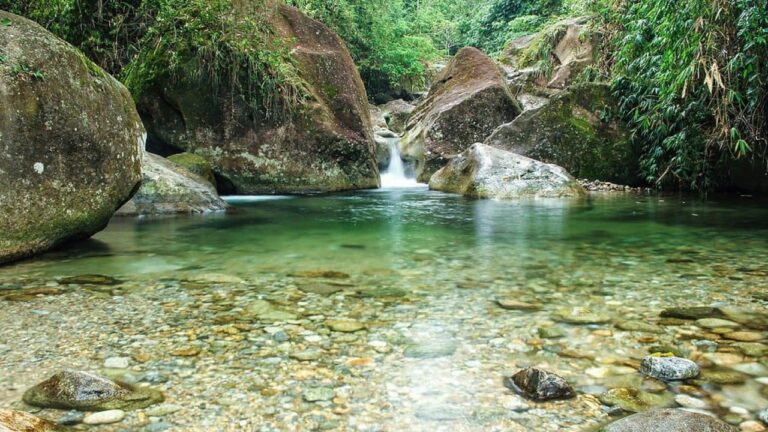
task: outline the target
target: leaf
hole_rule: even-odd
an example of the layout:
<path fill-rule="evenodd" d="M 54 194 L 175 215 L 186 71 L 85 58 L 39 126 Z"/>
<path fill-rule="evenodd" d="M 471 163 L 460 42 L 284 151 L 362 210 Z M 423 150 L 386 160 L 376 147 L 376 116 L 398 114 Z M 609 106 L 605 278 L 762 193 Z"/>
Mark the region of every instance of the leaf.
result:
<path fill-rule="evenodd" d="M 5 18 L 1 20 L 0 21 L 0 26 L 6 27 L 10 27 L 12 25 L 12 21 L 10 19 L 6 18 Z"/>

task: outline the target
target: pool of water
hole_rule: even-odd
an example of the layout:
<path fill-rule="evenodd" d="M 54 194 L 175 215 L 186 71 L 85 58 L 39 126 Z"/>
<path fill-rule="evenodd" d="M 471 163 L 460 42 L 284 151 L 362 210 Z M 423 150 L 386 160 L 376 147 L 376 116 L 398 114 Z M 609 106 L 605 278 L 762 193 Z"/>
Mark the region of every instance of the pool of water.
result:
<path fill-rule="evenodd" d="M 664 308 L 686 306 L 732 306 L 766 313 L 768 270 L 768 207 L 750 198 L 723 201 L 636 195 L 598 195 L 582 201 L 549 200 L 516 202 L 472 200 L 417 188 L 300 197 L 240 198 L 226 215 L 115 220 L 93 239 L 0 270 L 0 326 L 0 406 L 20 407 L 19 398 L 25 389 L 64 366 L 106 373 L 159 387 L 180 410 L 157 418 L 133 411 L 122 423 L 99 430 L 142 430 L 160 422 L 171 430 L 330 430 L 395 431 L 587 430 L 618 414 L 596 397 L 611 387 L 634 387 L 668 399 L 685 393 L 701 401 L 708 411 L 734 422 L 749 420 L 768 405 L 763 386 L 768 383 L 766 356 L 746 356 L 737 343 L 691 322 L 672 322 L 658 318 Z M 709 369 L 737 371 L 745 377 L 737 384 L 659 385 L 637 374 L 637 361 L 659 344 L 675 348 Z M 575 400 L 543 403 L 528 402 L 504 387 L 501 378 L 525 366 L 538 366 L 561 374 L 581 392 Z M 118 279 L 112 283 L 67 282 L 62 278 L 95 273 Z M 659 326 L 661 332 L 626 331 L 616 327 L 627 321 L 641 321 Z M 101 370 L 105 357 L 131 357 L 127 371 Z M 494 302 L 509 298 L 539 306 L 531 311 L 504 310 Z M 583 325 L 561 317 L 568 315 L 606 315 L 607 323 Z M 334 331 L 328 320 L 351 320 L 365 328 L 353 333 Z M 427 352 L 447 346 L 451 349 L 434 355 L 411 355 L 408 350 L 416 346 Z M 307 390 L 333 396 L 308 402 Z M 164 380 L 145 380 L 150 374 L 160 374 Z M 542 337 L 545 328 L 561 337 Z M 55 418 L 58 412 L 46 410 L 40 414 Z"/>

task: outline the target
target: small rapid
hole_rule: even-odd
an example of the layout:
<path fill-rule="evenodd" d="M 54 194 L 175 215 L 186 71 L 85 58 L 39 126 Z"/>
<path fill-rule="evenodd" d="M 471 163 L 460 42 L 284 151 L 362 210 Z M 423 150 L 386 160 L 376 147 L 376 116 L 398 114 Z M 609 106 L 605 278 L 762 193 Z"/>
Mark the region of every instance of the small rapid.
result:
<path fill-rule="evenodd" d="M 399 145 L 400 138 L 387 138 L 387 141 L 390 153 L 390 161 L 386 170 L 381 173 L 381 183 L 382 189 L 392 189 L 418 187 L 424 187 L 424 185 L 417 182 L 416 177 L 408 174 L 400 152 Z"/>

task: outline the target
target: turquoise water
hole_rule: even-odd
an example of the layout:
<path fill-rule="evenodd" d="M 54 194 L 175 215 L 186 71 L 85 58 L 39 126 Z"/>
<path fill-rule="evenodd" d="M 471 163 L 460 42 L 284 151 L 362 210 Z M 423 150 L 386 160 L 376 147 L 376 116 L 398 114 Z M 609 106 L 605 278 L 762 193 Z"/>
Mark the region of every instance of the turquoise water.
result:
<path fill-rule="evenodd" d="M 753 418 L 768 405 L 768 357 L 743 354 L 737 342 L 689 322 L 664 321 L 658 317 L 664 308 L 707 305 L 746 308 L 768 315 L 768 206 L 752 198 L 711 200 L 637 195 L 596 195 L 581 201 L 548 200 L 515 202 L 482 201 L 411 188 L 339 194 L 237 201 L 231 213 L 222 215 L 113 220 L 109 227 L 89 241 L 0 269 L 0 297 L 6 296 L 0 322 L 0 407 L 18 407 L 23 390 L 61 368 L 72 367 L 141 381 L 141 374 L 162 373 L 168 380 L 156 384 L 182 410 L 162 418 L 173 430 L 494 431 L 582 431 L 610 420 L 617 413 L 599 402 L 600 393 L 615 387 L 633 387 L 659 395 L 666 404 L 676 406 L 673 398 L 685 393 L 702 401 L 710 412 L 725 418 L 735 409 L 734 424 Z M 637 361 L 660 344 L 692 358 L 706 370 L 738 372 L 738 383 L 691 382 L 689 386 L 659 384 L 637 374 Z M 581 392 L 575 400 L 538 404 L 524 400 L 501 385 L 503 377 L 529 365 L 560 373 Z M 96 273 L 119 279 L 107 287 L 65 283 L 61 278 Z M 450 345 L 454 350 L 429 359 L 406 355 L 408 346 Z M 132 412 L 121 424 L 97 430 L 146 430 L 147 416 Z M 572 324 L 558 317 L 564 313 L 606 315 L 605 323 L 588 325 Z M 103 371 L 102 361 L 113 355 L 133 358 L 129 371 Z M 330 331 L 329 319 L 354 320 L 365 328 L 352 334 Z M 494 302 L 503 297 L 538 305 L 533 311 L 503 310 Z M 618 329 L 630 319 L 660 326 L 659 334 Z M 303 393 L 315 387 L 330 389 L 333 399 L 309 403 Z M 542 338 L 540 330 L 558 328 L 562 338 Z M 758 332 L 757 350 L 767 349 L 765 334 Z M 179 349 L 194 348 L 192 358 L 178 353 Z M 41 415 L 56 418 L 60 413 L 46 409 Z"/>

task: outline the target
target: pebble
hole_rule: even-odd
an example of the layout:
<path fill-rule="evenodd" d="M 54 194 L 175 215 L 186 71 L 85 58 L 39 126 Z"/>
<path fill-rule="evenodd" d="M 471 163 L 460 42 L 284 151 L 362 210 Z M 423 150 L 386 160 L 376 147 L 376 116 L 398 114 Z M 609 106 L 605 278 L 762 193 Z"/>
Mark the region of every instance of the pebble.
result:
<path fill-rule="evenodd" d="M 642 359 L 641 364 L 640 372 L 645 375 L 665 381 L 682 380 L 694 378 L 700 374 L 700 368 L 696 363 L 690 360 L 678 357 L 651 356 L 647 356 Z"/>
<path fill-rule="evenodd" d="M 314 361 L 319 359 L 323 356 L 324 352 L 320 350 L 307 350 L 303 351 L 293 352 L 290 355 L 291 358 L 301 361 Z"/>
<path fill-rule="evenodd" d="M 154 417 L 163 417 L 179 411 L 183 408 L 179 405 L 171 404 L 161 404 L 146 410 L 145 413 L 147 416 Z"/>
<path fill-rule="evenodd" d="M 501 298 L 496 301 L 499 306 L 503 309 L 508 310 L 531 311 L 537 311 L 543 309 L 542 305 L 523 302 L 510 298 Z"/>
<path fill-rule="evenodd" d="M 126 357 L 110 357 L 105 360 L 103 367 L 110 369 L 125 369 L 129 367 L 130 363 L 130 358 Z"/>
<path fill-rule="evenodd" d="M 359 322 L 350 320 L 330 320 L 326 321 L 326 325 L 332 330 L 337 332 L 348 333 L 352 333 L 363 330 L 367 327 L 365 325 Z"/>
<path fill-rule="evenodd" d="M 764 432 L 767 428 L 758 422 L 753 420 L 742 422 L 739 426 L 742 431 L 747 432 Z"/>
<path fill-rule="evenodd" d="M 306 389 L 303 393 L 303 399 L 308 402 L 329 401 L 333 399 L 335 395 L 335 391 L 333 388 L 325 387 L 314 387 Z"/>
<path fill-rule="evenodd" d="M 764 335 L 762 333 L 745 331 L 740 331 L 736 332 L 732 332 L 724 334 L 724 337 L 727 339 L 739 341 L 744 342 L 756 342 L 764 339 Z"/>
<path fill-rule="evenodd" d="M 704 318 L 696 320 L 696 325 L 700 327 L 711 329 L 722 328 L 737 328 L 741 325 L 732 321 L 716 318 Z"/>
<path fill-rule="evenodd" d="M 758 416 L 758 417 L 763 423 L 768 424 L 768 408 L 759 413 Z"/>
<path fill-rule="evenodd" d="M 94 425 L 110 424 L 119 422 L 123 420 L 126 415 L 125 411 L 121 410 L 109 410 L 87 414 L 83 419 L 83 424 Z"/>
<path fill-rule="evenodd" d="M 542 401 L 573 398 L 576 394 L 572 386 L 562 377 L 556 374 L 536 368 L 527 368 L 517 372 L 514 376 L 504 378 L 504 385 L 518 394 L 528 399 L 536 401 Z"/>
<path fill-rule="evenodd" d="M 675 395 L 675 402 L 681 406 L 686 408 L 697 409 L 705 409 L 709 407 L 709 405 L 706 401 L 683 394 Z"/>
<path fill-rule="evenodd" d="M 58 419 L 57 423 L 61 425 L 67 426 L 71 426 L 76 425 L 83 422 L 85 414 L 79 411 L 74 411 L 74 410 L 66 413 L 65 415 Z"/>

